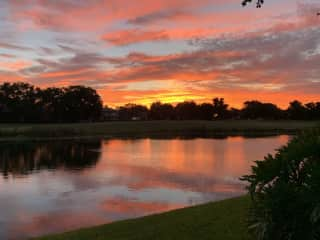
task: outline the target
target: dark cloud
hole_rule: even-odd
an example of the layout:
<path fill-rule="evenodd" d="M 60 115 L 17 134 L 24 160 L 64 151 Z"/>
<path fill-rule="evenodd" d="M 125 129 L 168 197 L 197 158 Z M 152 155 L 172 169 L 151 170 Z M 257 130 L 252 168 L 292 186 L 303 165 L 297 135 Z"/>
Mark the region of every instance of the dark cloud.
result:
<path fill-rule="evenodd" d="M 138 25 L 145 25 L 155 23 L 159 21 L 165 20 L 166 21 L 177 19 L 177 18 L 192 15 L 191 13 L 188 13 L 184 11 L 171 9 L 172 10 L 165 10 L 151 13 L 140 16 L 130 19 L 127 21 L 129 24 Z"/>
<path fill-rule="evenodd" d="M 55 48 L 44 47 L 40 47 L 39 50 L 40 50 L 40 54 L 43 55 L 50 55 L 48 56 L 53 55 L 59 54 L 59 51 Z"/>
<path fill-rule="evenodd" d="M 0 50 L 1 48 L 4 49 L 16 50 L 23 51 L 29 51 L 33 49 L 25 46 L 22 46 L 14 44 L 2 42 L 0 42 Z"/>
<path fill-rule="evenodd" d="M 7 58 L 15 58 L 16 56 L 12 54 L 10 54 L 0 53 L 0 57 Z"/>
<path fill-rule="evenodd" d="M 66 45 L 58 44 L 59 48 L 63 51 L 71 53 L 75 53 L 75 55 L 78 51 L 79 53 L 79 50 L 73 47 L 68 46 Z"/>
<path fill-rule="evenodd" d="M 20 73 L 26 76 L 26 77 L 31 76 L 37 75 L 36 76 L 40 73 L 44 72 L 49 68 L 45 65 L 36 65 L 38 66 L 34 66 L 30 67 L 20 70 Z"/>

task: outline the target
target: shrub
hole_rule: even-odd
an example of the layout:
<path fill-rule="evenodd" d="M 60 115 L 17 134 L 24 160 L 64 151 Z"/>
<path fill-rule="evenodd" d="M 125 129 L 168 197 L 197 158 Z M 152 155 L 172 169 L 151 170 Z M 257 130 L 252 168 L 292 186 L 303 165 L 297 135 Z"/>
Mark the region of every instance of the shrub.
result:
<path fill-rule="evenodd" d="M 255 233 L 257 239 L 262 240 L 311 240 L 320 239 L 320 129 L 315 129 L 304 132 L 290 140 L 288 144 L 278 150 L 274 156 L 270 155 L 266 156 L 263 161 L 256 161 L 252 169 L 252 174 L 242 177 L 242 180 L 249 182 L 248 189 L 252 199 L 252 206 L 249 213 L 249 229 Z"/>

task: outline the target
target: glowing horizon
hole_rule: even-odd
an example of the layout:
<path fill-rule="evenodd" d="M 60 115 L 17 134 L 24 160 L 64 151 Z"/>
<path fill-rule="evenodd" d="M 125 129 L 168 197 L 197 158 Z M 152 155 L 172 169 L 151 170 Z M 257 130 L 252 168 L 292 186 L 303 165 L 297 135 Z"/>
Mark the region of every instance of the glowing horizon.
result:
<path fill-rule="evenodd" d="M 155 2 L 144 0 L 135 1 L 123 0 L 99 0 L 95 1 L 75 0 L 2 0 L 0 7 L 0 83 L 7 82 L 24 81 L 40 87 L 76 85 L 85 85 L 95 88 L 102 97 L 105 105 L 114 107 L 128 103 L 148 105 L 156 101 L 175 103 L 187 100 L 193 100 L 199 103 L 210 102 L 213 97 L 223 97 L 232 107 L 241 107 L 245 100 L 256 100 L 274 103 L 285 109 L 292 100 L 307 102 L 320 100 L 320 18 L 316 14 L 320 7 L 316 0 L 295 1 L 289 0 L 268 0 L 262 9 L 255 9 L 253 4 L 245 8 L 241 7 L 241 0 L 166 0 Z"/>

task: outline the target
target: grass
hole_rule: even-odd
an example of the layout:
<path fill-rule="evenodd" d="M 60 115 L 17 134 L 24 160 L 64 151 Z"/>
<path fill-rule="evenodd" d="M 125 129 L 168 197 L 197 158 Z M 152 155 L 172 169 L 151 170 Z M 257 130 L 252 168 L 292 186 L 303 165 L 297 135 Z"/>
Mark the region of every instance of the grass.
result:
<path fill-rule="evenodd" d="M 246 218 L 247 210 L 250 204 L 250 200 L 247 196 L 191 207 L 182 209 L 160 214 L 129 220 L 122 221 L 109 224 L 75 231 L 66 233 L 39 238 L 37 240 L 118 240 L 145 240 L 149 239 L 158 240 L 169 240 L 178 239 L 189 240 L 199 239 L 204 240 L 208 239 L 212 240 L 247 240 L 251 239 L 247 233 L 246 222 Z"/>
<path fill-rule="evenodd" d="M 166 136 L 170 137 L 175 136 L 200 136 L 233 135 L 270 135 L 282 133 L 287 134 L 294 134 L 303 129 L 310 128 L 320 125 L 320 122 L 312 121 L 270 121 L 248 120 L 228 120 L 224 121 L 129 121 L 125 122 L 117 121 L 113 122 L 93 123 L 57 124 L 0 124 L 0 140 L 31 138 L 51 138 L 62 137 L 66 138 L 73 137 L 148 137 Z"/>

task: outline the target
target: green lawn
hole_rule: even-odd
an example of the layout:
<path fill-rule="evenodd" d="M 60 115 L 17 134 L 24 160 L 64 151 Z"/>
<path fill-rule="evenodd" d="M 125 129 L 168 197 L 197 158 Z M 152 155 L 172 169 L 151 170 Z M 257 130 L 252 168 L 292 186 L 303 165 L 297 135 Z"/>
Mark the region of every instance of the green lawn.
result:
<path fill-rule="evenodd" d="M 175 239 L 180 240 L 197 239 L 204 240 L 208 239 L 213 240 L 247 240 L 251 239 L 247 233 L 246 222 L 247 209 L 249 208 L 250 202 L 249 197 L 241 197 L 228 200 L 212 203 L 197 206 L 145 217 L 131 220 L 122 221 L 100 226 L 52 236 L 37 238 L 37 240 L 128 240 L 171 240 Z"/>
<path fill-rule="evenodd" d="M 93 123 L 61 124 L 0 124 L 0 139 L 4 140 L 20 138 L 41 138 L 70 137 L 150 137 L 157 136 L 168 137 L 185 135 L 190 136 L 201 136 L 230 135 L 253 135 L 258 134 L 266 135 L 270 134 L 289 133 L 293 134 L 300 130 L 317 126 L 320 122 L 312 121 L 269 121 L 247 120 L 228 120 L 224 121 L 129 121 L 125 122 L 117 121 L 113 122 Z"/>

